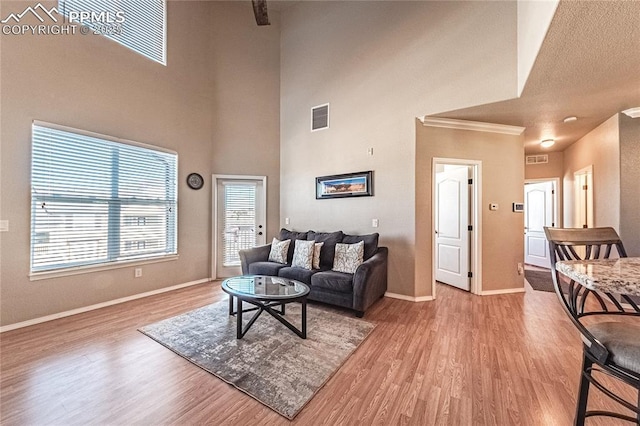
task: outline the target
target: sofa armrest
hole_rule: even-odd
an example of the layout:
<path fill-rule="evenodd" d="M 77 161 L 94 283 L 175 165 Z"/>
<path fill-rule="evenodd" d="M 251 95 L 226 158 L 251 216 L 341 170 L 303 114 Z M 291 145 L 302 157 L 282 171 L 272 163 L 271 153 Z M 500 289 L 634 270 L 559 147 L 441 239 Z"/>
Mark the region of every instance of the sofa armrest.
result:
<path fill-rule="evenodd" d="M 259 246 L 249 249 L 244 249 L 239 251 L 239 256 L 241 261 L 242 275 L 249 275 L 249 266 L 251 263 L 263 261 L 268 261 L 269 254 L 271 249 L 271 244 Z"/>
<path fill-rule="evenodd" d="M 379 247 L 375 255 L 370 258 L 359 266 L 354 274 L 353 285 L 354 294 L 353 299 L 353 309 L 358 312 L 363 312 L 376 301 L 383 296 L 387 289 L 388 251 L 388 247 Z"/>

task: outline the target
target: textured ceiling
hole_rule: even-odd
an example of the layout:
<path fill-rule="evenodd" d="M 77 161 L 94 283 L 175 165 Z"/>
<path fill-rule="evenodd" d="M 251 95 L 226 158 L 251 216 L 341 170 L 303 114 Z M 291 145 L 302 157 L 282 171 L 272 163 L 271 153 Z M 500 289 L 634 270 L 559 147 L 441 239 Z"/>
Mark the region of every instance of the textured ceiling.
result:
<path fill-rule="evenodd" d="M 616 113 L 631 107 L 640 107 L 640 1 L 595 2 L 591 1 L 561 1 L 557 10 L 520 98 L 438 114 L 434 116 L 525 127 L 525 152 L 532 153 L 563 150 Z M 557 142 L 552 148 L 545 150 L 538 145 L 541 139 L 554 138 Z M 578 121 L 565 123 L 561 120 L 568 116 L 578 116 Z"/>

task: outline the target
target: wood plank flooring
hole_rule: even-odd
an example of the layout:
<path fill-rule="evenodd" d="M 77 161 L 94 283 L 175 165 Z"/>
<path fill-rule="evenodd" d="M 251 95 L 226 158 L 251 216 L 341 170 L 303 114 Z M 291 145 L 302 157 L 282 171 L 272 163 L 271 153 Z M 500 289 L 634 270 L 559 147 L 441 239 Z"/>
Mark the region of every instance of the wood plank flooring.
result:
<path fill-rule="evenodd" d="M 179 425 L 194 424 L 277 425 L 290 423 L 305 425 L 572 425 L 581 358 L 581 342 L 559 305 L 555 294 L 532 291 L 520 294 L 479 297 L 439 284 L 435 301 L 418 303 L 382 298 L 364 317 L 378 325 L 372 334 L 292 422 L 286 419 L 138 332 L 138 327 L 227 298 L 216 281 L 0 334 L 0 424 L 5 425 Z M 592 389 L 589 407 L 615 407 Z M 589 419 L 587 425 L 629 424 L 606 419 Z M 621 389 L 631 401 L 636 395 L 629 389 Z"/>

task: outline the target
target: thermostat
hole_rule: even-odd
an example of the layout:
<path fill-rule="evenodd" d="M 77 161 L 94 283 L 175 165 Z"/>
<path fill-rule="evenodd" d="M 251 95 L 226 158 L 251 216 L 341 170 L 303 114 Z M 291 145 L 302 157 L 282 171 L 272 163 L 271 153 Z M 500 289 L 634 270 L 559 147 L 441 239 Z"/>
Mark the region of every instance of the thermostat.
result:
<path fill-rule="evenodd" d="M 524 212 L 524 203 L 514 203 L 513 202 L 512 207 L 513 212 Z"/>

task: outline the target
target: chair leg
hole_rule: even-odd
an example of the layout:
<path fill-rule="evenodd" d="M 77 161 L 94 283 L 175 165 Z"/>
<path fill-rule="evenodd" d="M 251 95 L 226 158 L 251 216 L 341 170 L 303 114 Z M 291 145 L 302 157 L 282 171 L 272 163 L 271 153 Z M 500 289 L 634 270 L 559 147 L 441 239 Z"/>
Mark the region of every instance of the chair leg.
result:
<path fill-rule="evenodd" d="M 586 352 L 583 352 L 583 363 L 580 382 L 575 421 L 575 426 L 584 426 L 587 407 L 589 388 L 590 383 L 587 377 L 589 369 L 592 367 L 593 362 L 586 356 Z"/>

